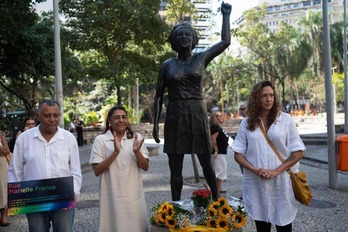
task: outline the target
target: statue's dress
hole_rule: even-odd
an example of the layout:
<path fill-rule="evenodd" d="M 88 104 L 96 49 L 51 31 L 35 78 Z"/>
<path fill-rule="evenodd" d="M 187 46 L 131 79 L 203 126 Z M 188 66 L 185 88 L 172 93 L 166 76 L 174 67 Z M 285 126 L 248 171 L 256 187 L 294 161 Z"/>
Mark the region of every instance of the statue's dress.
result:
<path fill-rule="evenodd" d="M 206 108 L 202 94 L 202 82 L 204 70 L 204 66 L 199 55 L 193 55 L 189 60 L 183 61 L 177 58 L 172 58 L 166 61 L 163 67 L 164 68 L 165 76 L 164 84 L 168 90 L 169 101 L 166 113 L 164 132 L 164 152 L 174 154 L 211 154 L 212 148 L 209 129 L 208 117 Z"/>

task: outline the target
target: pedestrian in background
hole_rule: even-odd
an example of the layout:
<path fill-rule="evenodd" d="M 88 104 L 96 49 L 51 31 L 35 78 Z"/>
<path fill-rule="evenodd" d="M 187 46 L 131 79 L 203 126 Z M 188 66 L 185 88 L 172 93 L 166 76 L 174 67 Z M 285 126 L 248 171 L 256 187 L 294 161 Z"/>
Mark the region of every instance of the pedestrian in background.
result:
<path fill-rule="evenodd" d="M 222 182 L 227 179 L 227 164 L 225 156 L 227 155 L 228 142 L 229 138 L 225 133 L 222 127 L 224 120 L 223 116 L 221 112 L 217 111 L 218 112 L 213 112 L 210 118 L 210 127 L 211 139 L 213 147 L 213 153 L 211 157 L 213 166 L 215 171 L 217 187 L 220 193 L 226 193 L 226 190 L 222 186 Z"/>
<path fill-rule="evenodd" d="M 244 118 L 248 116 L 247 111 L 247 103 L 241 103 L 239 109 L 239 115 Z"/>
<path fill-rule="evenodd" d="M 75 127 L 77 134 L 77 138 L 78 146 L 83 146 L 84 144 L 83 131 L 84 123 L 81 116 L 78 116 L 76 122 Z"/>
<path fill-rule="evenodd" d="M 72 118 L 67 129 L 69 132 L 74 133 L 74 131 L 76 128 L 74 121 L 74 119 Z"/>
<path fill-rule="evenodd" d="M 20 130 L 19 129 L 15 136 L 12 137 L 8 144 L 9 147 L 11 152 L 13 152 L 13 151 L 17 137 L 23 132 L 36 126 L 36 122 L 35 122 L 34 118 L 30 117 L 26 117 L 28 118 L 25 118 L 24 123 L 24 128 Z"/>
<path fill-rule="evenodd" d="M 1 216 L 0 225 L 2 227 L 6 227 L 10 224 L 7 220 L 7 212 L 6 208 L 7 204 L 7 193 L 8 173 L 9 162 L 11 159 L 12 155 L 8 146 L 5 136 L 0 131 L 0 212 Z"/>
<path fill-rule="evenodd" d="M 34 118 L 29 117 L 25 119 L 24 122 L 24 126 L 25 126 L 23 130 L 19 130 L 16 135 L 16 137 L 17 139 L 19 135 L 23 132 L 27 130 L 35 127 L 36 126 L 36 122 L 35 122 Z"/>
<path fill-rule="evenodd" d="M 159 122 L 161 113 L 164 94 L 167 88 L 169 101 L 166 113 L 164 132 L 164 146 L 163 150 L 167 155 L 169 160 L 171 192 L 173 201 L 177 201 L 181 199 L 181 193 L 183 185 L 183 178 L 182 174 L 184 154 L 196 154 L 202 167 L 204 176 L 211 190 L 213 200 L 217 200 L 219 196 L 216 184 L 216 177 L 211 162 L 211 155 L 212 149 L 207 111 L 205 104 L 203 100 L 202 87 L 204 78 L 204 70 L 211 61 L 225 50 L 231 43 L 230 22 L 231 5 L 223 2 L 221 5 L 221 10 L 223 17 L 221 37 L 220 41 L 204 51 L 192 54 L 192 51 L 198 43 L 198 37 L 196 31 L 187 23 L 180 24 L 174 27 L 170 34 L 169 39 L 172 49 L 178 53 L 177 57 L 171 58 L 165 61 L 161 66 L 158 78 L 154 103 L 154 121 L 153 136 L 156 142 L 160 143 L 159 134 Z"/>
<path fill-rule="evenodd" d="M 278 96 L 273 85 L 270 81 L 261 81 L 254 86 L 250 94 L 248 104 L 248 117 L 242 120 L 238 130 L 237 136 L 232 145 L 235 155 L 235 159 L 238 164 L 244 168 L 242 183 L 243 198 L 248 215 L 255 220 L 256 226 L 258 232 L 267 232 L 271 231 L 271 225 L 274 224 L 278 232 L 288 232 L 292 231 L 292 223 L 295 218 L 297 211 L 297 203 L 295 199 L 291 183 L 290 176 L 287 171 L 290 167 L 293 172 L 298 172 L 299 161 L 304 155 L 305 147 L 300 137 L 296 126 L 292 118 L 289 114 L 282 112 Z M 281 162 L 268 143 L 260 128 L 264 127 L 267 134 L 285 161 L 284 163 Z"/>
<path fill-rule="evenodd" d="M 40 124 L 36 127 L 26 131 L 20 134 L 15 145 L 11 164 L 9 170 L 8 183 L 15 182 L 37 180 L 73 176 L 74 191 L 75 195 L 79 195 L 82 181 L 81 166 L 79 156 L 79 151 L 75 137 L 69 132 L 63 129 L 58 126 L 60 121 L 61 115 L 60 104 L 54 100 L 44 100 L 39 103 L 37 114 Z M 26 213 L 30 232 L 50 232 L 51 223 L 54 232 L 73 232 L 74 209 L 59 209 L 49 211 L 30 213 Z"/>
<path fill-rule="evenodd" d="M 107 231 L 118 232 L 132 231 L 137 232 L 148 232 L 148 224 L 147 215 L 141 170 L 147 171 L 149 167 L 148 151 L 144 144 L 144 140 L 140 134 L 134 132 L 130 127 L 128 119 L 128 114 L 123 106 L 115 106 L 109 110 L 104 133 L 96 137 L 92 146 L 90 162 L 93 168 L 95 175 L 99 177 L 99 231 L 103 232 Z"/>

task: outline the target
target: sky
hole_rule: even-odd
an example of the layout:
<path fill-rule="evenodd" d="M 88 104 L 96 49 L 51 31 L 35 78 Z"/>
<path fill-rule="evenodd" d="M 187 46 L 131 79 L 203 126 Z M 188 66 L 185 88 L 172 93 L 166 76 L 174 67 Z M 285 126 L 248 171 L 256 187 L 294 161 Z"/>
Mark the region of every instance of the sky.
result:
<path fill-rule="evenodd" d="M 53 11 L 53 1 L 51 0 L 47 0 L 47 1 L 37 4 L 36 3 L 36 7 L 37 13 L 38 13 L 42 11 L 46 11 L 49 10 Z"/>
<path fill-rule="evenodd" d="M 255 6 L 257 6 L 258 2 L 258 0 L 224 0 L 225 3 L 228 3 L 232 5 L 232 12 L 230 17 L 231 21 L 231 23 L 233 22 L 241 16 L 245 10 L 247 10 Z M 218 6 L 221 4 L 221 0 L 214 0 L 214 4 L 217 4 Z"/>
<path fill-rule="evenodd" d="M 244 11 L 253 7 L 257 5 L 258 4 L 258 0 L 224 0 L 225 3 L 228 3 L 232 5 L 231 22 L 232 23 L 233 22 L 241 16 Z M 47 0 L 47 1 L 38 5 L 38 11 L 46 10 L 48 9 L 53 10 L 53 5 L 52 0 Z M 222 0 L 213 0 L 214 8 L 216 7 L 217 8 L 221 4 Z"/>
<path fill-rule="evenodd" d="M 244 11 L 249 9 L 258 5 L 258 0 L 224 0 L 225 3 L 228 3 L 232 5 L 232 12 L 230 18 L 231 27 L 232 27 L 232 23 L 236 20 L 242 15 Z M 39 4 L 38 3 L 37 10 L 38 12 L 42 11 L 53 10 L 53 1 L 51 0 L 47 0 L 46 2 Z M 217 32 L 221 30 L 221 13 L 217 13 L 218 14 L 214 17 L 215 26 L 212 28 L 213 32 Z M 213 12 L 215 12 L 216 13 L 217 9 L 220 7 L 222 0 L 212 0 L 213 4 Z"/>

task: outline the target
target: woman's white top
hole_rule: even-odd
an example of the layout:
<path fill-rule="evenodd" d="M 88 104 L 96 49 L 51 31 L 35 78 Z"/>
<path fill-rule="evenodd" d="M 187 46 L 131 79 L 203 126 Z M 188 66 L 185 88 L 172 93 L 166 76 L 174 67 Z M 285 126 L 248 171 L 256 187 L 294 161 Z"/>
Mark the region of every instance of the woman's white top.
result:
<path fill-rule="evenodd" d="M 286 171 L 276 177 L 269 180 L 265 180 L 248 169 L 244 168 L 242 183 L 242 190 L 244 203 L 249 216 L 255 220 L 266 221 L 276 225 L 283 226 L 291 223 L 294 219 L 297 212 L 296 201 L 294 197 L 290 176 Z M 273 170 L 280 166 L 281 162 L 267 141 L 259 127 L 252 131 L 246 129 L 248 118 L 244 118 L 241 123 L 238 130 L 237 135 L 232 145 L 232 149 L 236 152 L 242 154 L 248 162 L 256 168 L 270 169 Z M 282 112 L 276 119 L 269 129 L 267 134 L 285 161 L 291 153 L 300 150 L 305 151 L 305 147 L 300 137 L 295 123 L 292 117 L 288 114 Z M 299 164 L 298 162 L 290 169 L 294 172 L 298 172 Z"/>

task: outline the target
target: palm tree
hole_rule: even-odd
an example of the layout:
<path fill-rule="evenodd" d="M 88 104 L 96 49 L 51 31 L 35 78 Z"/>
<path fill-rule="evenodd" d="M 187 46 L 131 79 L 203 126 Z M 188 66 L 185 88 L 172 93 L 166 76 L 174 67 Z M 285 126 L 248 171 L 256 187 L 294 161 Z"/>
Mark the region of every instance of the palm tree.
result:
<path fill-rule="evenodd" d="M 312 59 L 313 75 L 315 78 L 323 76 L 324 59 L 323 48 L 322 50 L 323 44 L 323 28 L 322 11 L 315 12 L 309 11 L 306 17 L 300 18 L 298 23 L 300 27 L 299 28 L 303 35 L 306 42 L 311 45 L 312 49 Z"/>

